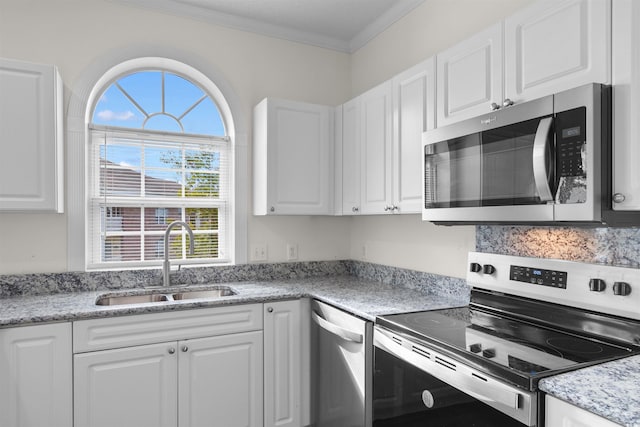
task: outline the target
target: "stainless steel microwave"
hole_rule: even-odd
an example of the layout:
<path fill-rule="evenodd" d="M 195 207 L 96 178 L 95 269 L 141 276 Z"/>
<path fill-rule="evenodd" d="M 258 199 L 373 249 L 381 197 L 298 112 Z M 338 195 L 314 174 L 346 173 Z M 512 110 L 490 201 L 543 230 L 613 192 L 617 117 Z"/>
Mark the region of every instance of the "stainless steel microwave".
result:
<path fill-rule="evenodd" d="M 546 97 L 503 108 L 482 116 L 425 132 L 423 136 L 423 200 L 422 219 L 439 223 L 542 223 L 565 222 L 600 222 L 602 213 L 601 150 L 609 128 L 610 118 L 608 87 L 598 84 L 589 84 Z"/>

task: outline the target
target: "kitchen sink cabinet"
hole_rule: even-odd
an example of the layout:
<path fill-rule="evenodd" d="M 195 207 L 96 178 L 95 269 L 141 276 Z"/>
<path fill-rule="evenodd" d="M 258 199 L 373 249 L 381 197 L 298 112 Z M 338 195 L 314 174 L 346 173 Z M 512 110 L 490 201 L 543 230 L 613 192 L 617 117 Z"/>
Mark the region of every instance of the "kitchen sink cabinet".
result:
<path fill-rule="evenodd" d="M 310 425 L 310 303 L 308 299 L 264 303 L 264 427 L 295 427 Z"/>
<path fill-rule="evenodd" d="M 77 427 L 120 426 L 142 427 L 169 426 L 188 427 L 206 425 L 220 427 L 255 427 L 263 425 L 263 357 L 262 303 L 207 309 L 87 320 L 74 322 L 74 335 L 78 340 L 74 357 L 74 422 Z M 189 338 L 166 341 L 179 336 Z M 92 347 L 100 350 L 82 352 Z"/>
<path fill-rule="evenodd" d="M 442 52 L 437 55 L 438 127 L 480 115 L 495 109 L 538 98 L 589 83 L 609 84 L 611 80 L 611 0 L 540 0 L 508 17 L 503 21 Z"/>
<path fill-rule="evenodd" d="M 590 412 L 551 396 L 547 395 L 545 398 L 546 409 L 545 414 L 546 427 L 583 427 L 587 426 L 610 427 L 619 427 L 619 425 L 604 418 Z"/>
<path fill-rule="evenodd" d="M 0 131 L 0 147 L 2 151 L 0 158 L 0 211 L 15 212 L 63 212 L 63 187 L 64 183 L 63 162 L 63 87 L 61 78 L 56 67 L 52 65 L 37 64 L 9 59 L 0 58 Z"/>
<path fill-rule="evenodd" d="M 0 329 L 0 427 L 40 427 L 45 426 L 68 427 L 72 426 L 72 358 L 71 323 L 58 323 Z"/>
<path fill-rule="evenodd" d="M 254 195 L 253 210 L 255 215 L 334 215 L 334 107 L 270 98 L 266 98 L 254 108 L 253 148 L 254 168 Z"/>

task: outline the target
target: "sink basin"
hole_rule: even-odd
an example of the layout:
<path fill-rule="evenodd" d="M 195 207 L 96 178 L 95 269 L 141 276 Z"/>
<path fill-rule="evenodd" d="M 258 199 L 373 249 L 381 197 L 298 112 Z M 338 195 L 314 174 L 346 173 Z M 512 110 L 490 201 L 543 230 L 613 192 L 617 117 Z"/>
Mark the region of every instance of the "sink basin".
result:
<path fill-rule="evenodd" d="M 177 300 L 204 299 L 215 299 L 236 294 L 230 287 L 222 286 L 214 289 L 196 290 L 184 290 L 173 294 L 166 291 L 157 291 L 154 293 L 135 295 L 104 295 L 98 298 L 95 305 L 104 306 L 127 305 L 135 304 L 172 301 Z"/>
<path fill-rule="evenodd" d="M 236 294 L 234 291 L 227 287 L 220 287 L 220 288 L 208 290 L 201 290 L 185 291 L 178 293 L 174 294 L 173 297 L 176 300 L 199 299 L 213 299 L 227 296 L 231 296 Z"/>
<path fill-rule="evenodd" d="M 134 295 L 118 296 L 105 296 L 101 297 L 96 301 L 96 305 L 106 306 L 136 304 L 145 303 L 166 301 L 170 300 L 170 296 L 163 294 L 156 293 L 154 294 Z"/>

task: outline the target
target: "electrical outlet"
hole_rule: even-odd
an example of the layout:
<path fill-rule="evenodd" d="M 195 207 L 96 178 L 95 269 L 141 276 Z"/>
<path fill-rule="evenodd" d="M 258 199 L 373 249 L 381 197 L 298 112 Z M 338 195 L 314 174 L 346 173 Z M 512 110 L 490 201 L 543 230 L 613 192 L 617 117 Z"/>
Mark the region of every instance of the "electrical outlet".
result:
<path fill-rule="evenodd" d="M 265 244 L 253 244 L 255 245 L 251 245 L 251 249 L 250 258 L 251 261 L 267 261 L 267 245 Z"/>
<path fill-rule="evenodd" d="M 287 260 L 297 260 L 298 258 L 298 248 L 297 244 L 293 243 L 288 243 L 286 246 L 286 256 Z"/>

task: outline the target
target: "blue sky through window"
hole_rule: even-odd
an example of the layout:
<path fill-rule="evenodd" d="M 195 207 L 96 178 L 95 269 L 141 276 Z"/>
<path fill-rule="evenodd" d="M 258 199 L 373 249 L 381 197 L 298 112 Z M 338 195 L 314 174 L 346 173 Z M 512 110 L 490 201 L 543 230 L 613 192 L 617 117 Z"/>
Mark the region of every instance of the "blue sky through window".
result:
<path fill-rule="evenodd" d="M 210 96 L 199 87 L 183 77 L 168 72 L 158 71 L 140 71 L 120 78 L 106 89 L 99 99 L 94 110 L 92 124 L 146 130 L 214 136 L 224 136 L 226 133 L 220 112 Z M 180 182 L 181 168 L 167 162 L 167 158 L 176 159 L 174 149 L 158 147 L 142 149 L 139 145 L 124 144 L 111 145 L 100 152 L 101 158 L 108 161 L 160 179 Z M 144 166 L 140 163 L 144 157 Z M 219 166 L 219 160 L 215 163 Z"/>
<path fill-rule="evenodd" d="M 122 77 L 109 87 L 101 96 L 95 108 L 92 123 L 101 125 L 174 132 L 181 132 L 204 135 L 225 136 L 224 125 L 219 110 L 211 98 L 199 87 L 182 77 L 171 73 L 159 71 L 141 71 Z"/>

